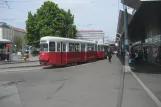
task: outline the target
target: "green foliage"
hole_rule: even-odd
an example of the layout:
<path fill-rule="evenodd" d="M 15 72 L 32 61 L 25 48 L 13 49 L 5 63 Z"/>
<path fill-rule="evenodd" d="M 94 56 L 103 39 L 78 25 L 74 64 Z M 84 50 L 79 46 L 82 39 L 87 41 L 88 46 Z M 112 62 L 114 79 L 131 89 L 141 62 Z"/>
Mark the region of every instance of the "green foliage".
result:
<path fill-rule="evenodd" d="M 14 45 L 16 45 L 14 52 L 15 51 L 20 51 L 18 50 L 22 49 L 22 37 L 15 35 L 13 39 Z"/>
<path fill-rule="evenodd" d="M 28 14 L 28 18 L 26 21 L 26 31 L 25 38 L 28 45 L 30 45 L 38 47 L 39 45 L 39 41 L 41 37 L 46 36 L 57 36 L 62 37 L 75 38 L 76 34 L 76 27 L 74 24 L 74 17 L 71 13 L 70 10 L 66 11 L 64 9 L 60 9 L 58 6 L 58 5 L 51 1 L 46 1 L 37 11 L 36 13 L 32 15 L 30 11 Z"/>

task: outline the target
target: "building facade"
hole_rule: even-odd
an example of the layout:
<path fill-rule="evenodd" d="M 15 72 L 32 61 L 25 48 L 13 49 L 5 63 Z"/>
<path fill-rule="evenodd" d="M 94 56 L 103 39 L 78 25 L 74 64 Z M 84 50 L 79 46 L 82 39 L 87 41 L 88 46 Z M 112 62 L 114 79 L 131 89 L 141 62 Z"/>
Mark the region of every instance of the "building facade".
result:
<path fill-rule="evenodd" d="M 12 47 L 13 51 L 17 52 L 18 51 L 24 51 L 25 43 L 24 38 L 25 30 L 15 27 L 11 26 L 4 22 L 0 22 L 0 40 L 4 39 L 8 40 L 13 44 Z"/>
<path fill-rule="evenodd" d="M 13 41 L 13 32 L 12 27 L 3 22 L 0 22 L 0 39 L 6 39 L 12 41 Z"/>
<path fill-rule="evenodd" d="M 92 41 L 96 41 L 100 43 L 103 43 L 104 41 L 104 32 L 101 30 L 78 30 L 77 33 L 76 38 L 79 39 L 88 40 Z"/>
<path fill-rule="evenodd" d="M 141 2 L 138 0 L 134 0 L 132 1 L 136 2 L 136 6 L 127 0 L 125 1 L 126 5 L 131 6 L 134 8 L 134 12 L 133 13 L 129 19 L 128 30 L 128 37 L 131 49 L 130 51 L 132 52 L 136 52 L 136 51 L 140 53 L 141 59 L 146 60 L 146 61 L 161 65 L 161 13 L 161 2 L 150 1 L 146 2 Z M 118 33 L 120 34 L 120 41 L 123 49 L 125 39 L 124 30 L 120 29 L 124 26 L 123 23 L 123 14 L 119 17 L 117 33 Z M 117 38 L 119 35 L 117 34 L 116 34 Z"/>
<path fill-rule="evenodd" d="M 14 42 L 14 36 L 17 36 L 23 38 L 24 34 L 25 34 L 25 30 L 11 26 L 4 22 L 0 22 L 0 39 L 6 39 L 12 41 L 10 42 Z"/>

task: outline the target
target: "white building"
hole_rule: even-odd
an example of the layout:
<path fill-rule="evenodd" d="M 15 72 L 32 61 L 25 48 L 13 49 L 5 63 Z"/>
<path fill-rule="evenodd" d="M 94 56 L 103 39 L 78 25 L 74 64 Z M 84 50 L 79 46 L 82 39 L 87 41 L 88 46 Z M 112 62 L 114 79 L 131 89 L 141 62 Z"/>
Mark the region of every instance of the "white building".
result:
<path fill-rule="evenodd" d="M 3 22 L 0 22 L 0 39 L 6 39 L 12 41 L 13 41 L 13 34 L 12 27 Z"/>
<path fill-rule="evenodd" d="M 79 39 L 87 40 L 96 41 L 100 43 L 103 43 L 104 41 L 104 32 L 101 30 L 78 30 L 77 33 L 76 38 Z"/>
<path fill-rule="evenodd" d="M 23 37 L 25 33 L 25 30 L 18 28 L 8 25 L 4 22 L 0 22 L 0 39 L 6 39 L 11 41 L 12 43 L 15 35 L 16 36 Z"/>

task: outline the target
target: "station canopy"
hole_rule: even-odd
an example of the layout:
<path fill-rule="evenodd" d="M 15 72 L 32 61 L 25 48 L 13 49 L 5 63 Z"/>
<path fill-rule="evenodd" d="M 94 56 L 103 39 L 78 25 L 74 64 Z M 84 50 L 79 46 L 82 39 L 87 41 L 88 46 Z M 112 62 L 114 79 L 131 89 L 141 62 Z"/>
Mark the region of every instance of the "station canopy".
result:
<path fill-rule="evenodd" d="M 116 36 L 119 37 L 117 36 L 121 36 L 118 34 L 122 34 L 124 30 L 124 11 L 122 10 L 120 10 L 119 13 L 118 21 L 117 32 Z M 129 18 L 128 23 L 129 23 L 132 16 L 129 12 L 128 15 L 128 20 Z"/>
<path fill-rule="evenodd" d="M 140 1 L 143 1 L 143 0 L 121 0 L 121 3 L 127 5 L 129 7 L 133 8 L 134 10 L 137 6 Z M 145 0 L 144 0 L 145 1 Z"/>
<path fill-rule="evenodd" d="M 0 39 L 0 43 L 11 43 L 11 41 L 6 39 Z"/>

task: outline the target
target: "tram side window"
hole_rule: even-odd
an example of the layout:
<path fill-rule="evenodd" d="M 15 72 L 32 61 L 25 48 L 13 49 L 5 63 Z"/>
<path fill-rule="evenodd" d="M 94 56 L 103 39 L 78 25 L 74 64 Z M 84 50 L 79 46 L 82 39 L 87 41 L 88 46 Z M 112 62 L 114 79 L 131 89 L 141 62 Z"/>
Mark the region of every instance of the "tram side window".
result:
<path fill-rule="evenodd" d="M 102 45 L 101 48 L 102 52 L 104 49 L 104 47 Z"/>
<path fill-rule="evenodd" d="M 60 52 L 61 48 L 60 50 L 60 43 L 57 43 L 57 52 Z"/>
<path fill-rule="evenodd" d="M 91 44 L 88 44 L 87 47 L 87 51 L 92 51 L 92 47 Z"/>
<path fill-rule="evenodd" d="M 63 44 L 63 52 L 66 52 L 66 44 Z"/>
<path fill-rule="evenodd" d="M 95 45 L 95 51 L 97 51 L 97 45 Z"/>
<path fill-rule="evenodd" d="M 91 45 L 91 51 L 94 51 L 94 45 Z"/>
<path fill-rule="evenodd" d="M 100 51 L 100 46 L 98 46 L 98 51 Z"/>
<path fill-rule="evenodd" d="M 48 44 L 46 43 L 42 43 L 44 44 L 40 44 L 40 51 L 48 51 Z"/>
<path fill-rule="evenodd" d="M 78 52 L 79 50 L 79 44 L 75 44 L 75 51 Z"/>
<path fill-rule="evenodd" d="M 49 51 L 55 51 L 55 42 L 49 42 Z"/>
<path fill-rule="evenodd" d="M 102 51 L 102 46 L 100 46 L 100 51 Z"/>
<path fill-rule="evenodd" d="M 85 45 L 81 45 L 81 51 L 84 52 L 85 50 Z"/>
<path fill-rule="evenodd" d="M 70 52 L 74 52 L 74 43 L 69 43 L 69 50 Z"/>
<path fill-rule="evenodd" d="M 103 51 L 103 46 L 100 46 L 100 51 Z"/>

